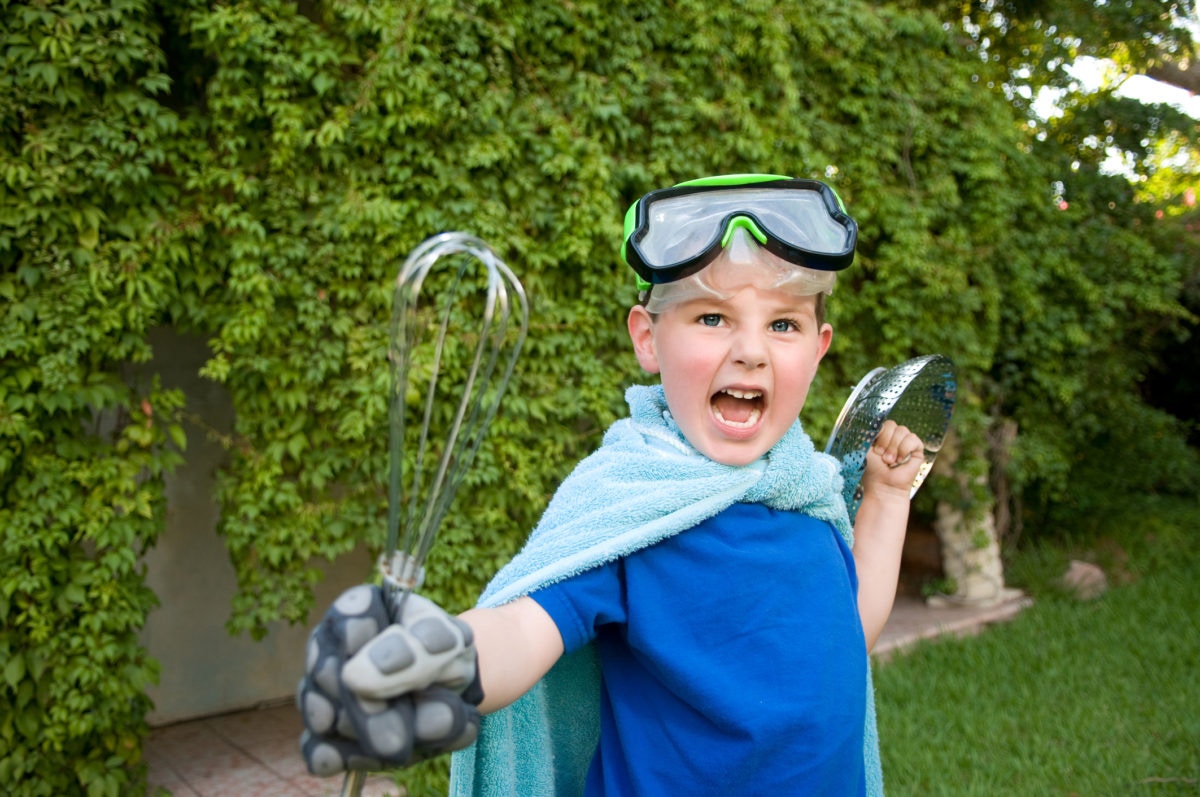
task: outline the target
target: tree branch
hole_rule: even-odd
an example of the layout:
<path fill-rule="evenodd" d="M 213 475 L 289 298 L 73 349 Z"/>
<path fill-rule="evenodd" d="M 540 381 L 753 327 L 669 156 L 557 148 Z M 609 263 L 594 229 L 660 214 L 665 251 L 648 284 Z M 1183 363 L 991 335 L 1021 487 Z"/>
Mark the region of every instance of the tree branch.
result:
<path fill-rule="evenodd" d="M 1145 73 L 1149 77 L 1176 87 L 1182 88 L 1194 94 L 1200 93 L 1200 63 L 1186 61 L 1181 64 L 1175 63 L 1166 63 L 1148 68 Z"/>

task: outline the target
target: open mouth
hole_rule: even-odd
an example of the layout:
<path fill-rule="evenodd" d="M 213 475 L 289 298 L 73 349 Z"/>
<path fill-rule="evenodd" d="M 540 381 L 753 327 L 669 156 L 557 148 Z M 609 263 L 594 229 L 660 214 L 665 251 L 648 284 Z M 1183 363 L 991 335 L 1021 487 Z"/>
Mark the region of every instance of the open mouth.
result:
<path fill-rule="evenodd" d="M 744 390 L 729 388 L 720 391 L 713 396 L 711 402 L 715 416 L 722 423 L 735 429 L 747 429 L 753 427 L 761 418 L 764 401 L 762 392 L 757 390 Z"/>

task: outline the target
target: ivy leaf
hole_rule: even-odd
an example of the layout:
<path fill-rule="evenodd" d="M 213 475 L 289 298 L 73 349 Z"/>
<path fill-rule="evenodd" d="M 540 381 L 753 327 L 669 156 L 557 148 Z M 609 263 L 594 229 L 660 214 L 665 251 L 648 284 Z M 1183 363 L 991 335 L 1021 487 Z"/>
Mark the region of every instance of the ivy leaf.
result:
<path fill-rule="evenodd" d="M 25 676 L 26 668 L 24 657 L 19 653 L 14 653 L 5 664 L 4 669 L 4 679 L 9 686 L 15 688 Z"/>

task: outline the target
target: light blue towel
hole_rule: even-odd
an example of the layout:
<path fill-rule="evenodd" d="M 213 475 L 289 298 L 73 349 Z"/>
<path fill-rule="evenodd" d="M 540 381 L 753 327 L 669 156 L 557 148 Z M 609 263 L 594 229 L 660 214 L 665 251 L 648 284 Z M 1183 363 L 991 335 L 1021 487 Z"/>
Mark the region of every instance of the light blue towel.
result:
<path fill-rule="evenodd" d="M 852 546 L 852 532 L 842 494 L 838 461 L 817 451 L 798 421 L 763 459 L 746 466 L 724 466 L 703 456 L 686 442 L 670 416 L 661 387 L 634 386 L 625 394 L 632 414 L 609 428 L 599 449 L 581 462 L 561 485 L 523 549 L 491 580 L 478 605 L 497 606 L 573 575 L 648 546 L 706 520 L 735 503 L 761 503 L 775 510 L 798 510 L 831 523 Z M 592 645 L 562 658 L 531 691 L 507 708 L 484 717 L 478 742 L 452 758 L 451 794 L 460 797 L 471 795 L 580 795 L 599 736 L 599 665 Z M 872 687 L 868 669 L 865 758 L 869 796 L 883 795 Z"/>

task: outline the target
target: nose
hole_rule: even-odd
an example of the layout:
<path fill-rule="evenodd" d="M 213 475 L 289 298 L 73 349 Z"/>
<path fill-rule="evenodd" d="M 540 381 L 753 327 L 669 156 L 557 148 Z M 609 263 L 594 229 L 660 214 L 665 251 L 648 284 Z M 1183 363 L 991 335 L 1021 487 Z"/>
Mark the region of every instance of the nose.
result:
<path fill-rule="evenodd" d="M 765 367 L 768 361 L 767 348 L 762 335 L 755 331 L 746 329 L 739 332 L 732 341 L 731 358 L 734 363 L 749 370 L 755 370 Z"/>

